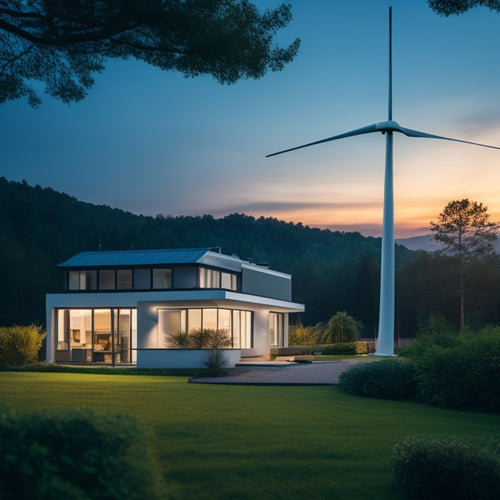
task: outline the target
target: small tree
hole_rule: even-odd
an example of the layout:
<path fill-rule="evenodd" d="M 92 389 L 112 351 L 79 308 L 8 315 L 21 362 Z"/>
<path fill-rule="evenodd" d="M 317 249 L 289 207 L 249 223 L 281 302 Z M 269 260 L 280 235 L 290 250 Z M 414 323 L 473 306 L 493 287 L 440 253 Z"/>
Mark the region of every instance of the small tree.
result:
<path fill-rule="evenodd" d="M 354 342 L 358 340 L 360 336 L 356 321 L 344 311 L 342 312 L 337 312 L 329 321 L 325 329 L 318 335 L 318 344 Z"/>
<path fill-rule="evenodd" d="M 314 326 L 304 326 L 299 318 L 296 324 L 290 325 L 289 330 L 289 337 L 288 344 L 291 346 L 311 346 L 316 345 L 318 335 L 317 330 Z"/>
<path fill-rule="evenodd" d="M 0 328 L 0 362 L 9 365 L 20 365 L 37 362 L 38 358 L 38 353 L 42 345 L 43 340 L 46 335 L 38 325 L 23 326 L 15 325 L 13 326 Z"/>
<path fill-rule="evenodd" d="M 467 199 L 449 202 L 438 216 L 438 221 L 429 223 L 434 234 L 434 240 L 445 245 L 443 252 L 457 257 L 459 269 L 460 309 L 460 331 L 463 331 L 465 324 L 464 291 L 464 269 L 466 260 L 472 257 L 490 254 L 494 251 L 493 243 L 497 237 L 496 231 L 497 227 L 496 223 L 490 221 L 486 206 L 481 203 L 472 202 Z"/>

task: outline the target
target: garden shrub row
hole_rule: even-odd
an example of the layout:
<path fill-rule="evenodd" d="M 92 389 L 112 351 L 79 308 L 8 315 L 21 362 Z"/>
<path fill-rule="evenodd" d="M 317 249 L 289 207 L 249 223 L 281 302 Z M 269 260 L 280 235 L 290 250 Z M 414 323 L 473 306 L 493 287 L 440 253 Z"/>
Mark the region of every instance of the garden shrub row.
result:
<path fill-rule="evenodd" d="M 308 354 L 335 355 L 349 355 L 366 354 L 374 351 L 374 346 L 372 342 L 358 341 L 356 342 L 344 343 L 326 344 L 307 346 L 272 347 L 270 349 L 271 358 L 278 356 L 288 356 Z"/>
<path fill-rule="evenodd" d="M 490 500 L 497 499 L 500 491 L 500 441 L 491 441 L 484 444 L 475 442 L 462 441 L 454 437 L 410 436 L 395 445 L 392 454 L 392 468 L 395 481 L 410 498 L 469 500 Z"/>
<path fill-rule="evenodd" d="M 19 415 L 4 406 L 0 410 L 0 499 L 66 500 L 71 499 L 115 500 L 128 499 L 158 498 L 158 475 L 146 446 L 144 437 L 139 431 L 134 419 L 120 415 L 100 415 L 90 412 L 50 412 L 28 415 Z"/>
<path fill-rule="evenodd" d="M 417 383 L 420 397 L 427 402 L 448 408 L 463 409 L 473 409 L 487 411 L 500 412 L 500 327 L 489 326 L 478 332 L 469 331 L 459 335 L 426 335 L 416 338 L 412 345 L 400 353 L 411 359 L 415 366 Z"/>
<path fill-rule="evenodd" d="M 415 370 L 412 363 L 398 360 L 382 360 L 355 366 L 349 370 L 342 373 L 339 378 L 339 388 L 344 392 L 356 395 L 388 399 L 403 400 L 414 398 L 416 394 L 415 374 Z"/>
<path fill-rule="evenodd" d="M 416 396 L 419 400 L 447 408 L 500 412 L 500 327 L 488 327 L 479 332 L 469 332 L 458 335 L 444 334 L 423 335 L 419 337 L 407 348 L 401 351 L 402 355 L 409 359 L 409 363 L 398 360 L 387 360 L 356 366 L 341 375 L 339 382 L 340 390 L 354 394 L 393 399 L 403 399 Z"/>

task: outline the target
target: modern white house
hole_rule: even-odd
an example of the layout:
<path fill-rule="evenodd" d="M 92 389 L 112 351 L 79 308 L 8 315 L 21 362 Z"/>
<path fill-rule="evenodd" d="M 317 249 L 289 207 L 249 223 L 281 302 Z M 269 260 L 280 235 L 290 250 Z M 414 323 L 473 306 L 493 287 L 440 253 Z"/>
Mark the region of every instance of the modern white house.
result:
<path fill-rule="evenodd" d="M 47 360 L 52 363 L 133 364 L 140 368 L 194 368 L 203 366 L 208 354 L 206 350 L 179 349 L 172 339 L 175 334 L 207 329 L 224 330 L 230 339 L 231 347 L 225 351 L 227 367 L 233 366 L 243 357 L 268 356 L 271 347 L 288 345 L 288 313 L 304 311 L 304 305 L 292 302 L 291 276 L 239 258 L 222 254 L 218 248 L 198 248 L 192 249 L 144 250 L 83 252 L 58 265 L 64 272 L 64 292 L 46 294 L 47 331 Z"/>

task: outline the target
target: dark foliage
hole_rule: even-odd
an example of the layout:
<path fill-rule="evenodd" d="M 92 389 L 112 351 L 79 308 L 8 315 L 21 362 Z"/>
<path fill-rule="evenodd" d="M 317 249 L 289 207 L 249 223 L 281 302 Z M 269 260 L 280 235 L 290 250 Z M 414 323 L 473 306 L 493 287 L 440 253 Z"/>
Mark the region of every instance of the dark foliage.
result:
<path fill-rule="evenodd" d="M 382 360 L 380 361 L 357 365 L 347 371 L 342 373 L 339 378 L 339 388 L 346 393 L 364 396 L 387 399 L 401 400 L 410 399 L 414 397 L 416 393 L 416 386 L 414 378 L 414 369 L 412 364 L 407 362 L 396 360 Z"/>
<path fill-rule="evenodd" d="M 232 83 L 242 78 L 259 78 L 269 71 L 280 70 L 295 57 L 300 43 L 298 38 L 287 47 L 274 46 L 274 36 L 291 21 L 291 8 L 287 3 L 262 12 L 251 2 L 246 0 L 150 0 L 143 2 L 132 0 L 5 0 L 0 3 L 0 103 L 26 96 L 30 105 L 37 106 L 42 101 L 31 82 L 43 82 L 47 93 L 67 103 L 82 99 L 94 82 L 94 73 L 102 71 L 109 60 L 134 58 L 163 70 L 176 70 L 190 78 L 204 73 L 211 75 L 221 83 Z"/>
<path fill-rule="evenodd" d="M 439 342 L 431 343 L 430 339 L 426 339 L 425 349 L 411 351 L 412 358 L 416 369 L 416 377 L 419 389 L 419 395 L 426 401 L 443 407 L 461 409 L 471 409 L 496 412 L 500 412 L 500 327 L 483 329 L 480 333 L 468 332 L 456 337 L 454 342 L 447 343 Z M 437 341 L 439 336 L 433 336 L 432 340 Z M 422 340 L 418 338 L 415 342 Z"/>
<path fill-rule="evenodd" d="M 318 346 L 320 351 L 322 355 L 356 355 L 358 352 L 357 343 L 353 342 L 347 343 L 342 343 Z"/>
<path fill-rule="evenodd" d="M 497 498 L 500 490 L 500 442 L 491 441 L 484 444 L 463 441 L 451 437 L 410 436 L 395 445 L 392 455 L 392 467 L 396 482 L 404 491 L 408 497 L 417 499 L 492 500 Z"/>
<path fill-rule="evenodd" d="M 144 445 L 144 437 L 140 435 L 135 420 L 124 416 L 101 416 L 88 412 L 55 412 L 36 415 L 18 415 L 5 408 L 0 410 L 0 499 L 74 500 L 93 499 L 97 500 L 159 498 L 155 491 L 154 469 Z"/>
<path fill-rule="evenodd" d="M 0 325 L 45 324 L 45 292 L 61 292 L 63 280 L 55 265 L 82 251 L 169 248 L 221 247 L 223 252 L 262 263 L 268 263 L 270 267 L 293 275 L 293 300 L 307 305 L 300 318 L 305 326 L 327 321 L 337 311 L 348 311 L 365 326 L 361 336 L 375 338 L 378 322 L 380 239 L 364 237 L 358 233 L 346 233 L 323 230 L 263 217 L 257 218 L 241 214 L 233 214 L 220 219 L 207 215 L 197 217 L 141 216 L 106 206 L 96 206 L 52 190 L 0 178 L 0 273 L 2 285 L 0 289 Z M 459 299 L 458 286 L 453 284 L 454 263 L 450 258 L 421 252 L 412 252 L 398 245 L 396 249 L 396 334 L 411 336 L 417 331 L 420 318 L 426 318 L 433 313 L 441 315 L 454 326 L 458 326 L 457 304 Z M 468 263 L 471 271 L 466 273 L 467 318 L 474 319 L 474 325 L 500 324 L 500 259 L 498 255 Z"/>

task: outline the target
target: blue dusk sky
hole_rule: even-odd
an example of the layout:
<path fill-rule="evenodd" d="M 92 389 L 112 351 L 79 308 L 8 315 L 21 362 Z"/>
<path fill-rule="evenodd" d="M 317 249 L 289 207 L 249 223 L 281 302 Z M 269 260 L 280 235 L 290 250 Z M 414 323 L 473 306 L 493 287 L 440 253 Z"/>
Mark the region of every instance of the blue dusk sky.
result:
<path fill-rule="evenodd" d="M 41 107 L 33 111 L 25 101 L 12 101 L 0 107 L 0 140 L 2 156 L 0 174 L 8 179 L 49 187 L 95 204 L 105 204 L 141 215 L 211 215 L 218 217 L 237 212 L 258 217 L 262 215 L 333 230 L 358 231 L 365 235 L 381 235 L 385 139 L 378 133 L 333 142 L 267 159 L 266 154 L 320 139 L 387 119 L 388 71 L 388 6 L 393 5 L 393 118 L 405 127 L 440 135 L 500 146 L 500 15 L 483 8 L 447 18 L 436 15 L 423 0 L 291 0 L 294 19 L 276 40 L 283 45 L 300 36 L 302 43 L 298 57 L 281 72 L 270 73 L 260 80 L 244 80 L 230 86 L 217 84 L 212 77 L 185 78 L 176 72 L 165 72 L 134 61 L 110 62 L 84 101 L 69 106 L 45 96 Z M 428 233 L 430 224 L 448 201 L 466 198 L 486 204 L 494 220 L 500 221 L 500 151 L 445 141 L 411 139 L 396 133 L 394 143 L 396 237 L 404 237 Z M 279 0 L 255 0 L 263 8 L 279 5 Z"/>

